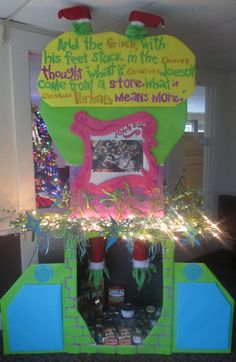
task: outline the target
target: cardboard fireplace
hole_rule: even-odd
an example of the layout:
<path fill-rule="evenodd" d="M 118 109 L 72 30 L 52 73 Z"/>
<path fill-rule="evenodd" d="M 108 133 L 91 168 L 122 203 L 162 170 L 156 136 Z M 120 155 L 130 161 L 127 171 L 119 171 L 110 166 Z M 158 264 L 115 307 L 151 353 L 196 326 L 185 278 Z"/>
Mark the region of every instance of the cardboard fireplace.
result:
<path fill-rule="evenodd" d="M 137 11 L 131 12 L 130 23 L 125 36 L 110 32 L 92 35 L 89 21 L 91 17 L 88 8 L 81 6 L 61 10 L 58 16 L 77 21 L 74 25 L 76 31 L 63 34 L 49 43 L 42 53 L 42 66 L 38 81 L 38 87 L 41 98 L 41 110 L 51 136 L 68 164 L 80 166 L 71 183 L 73 197 L 64 235 L 64 263 L 31 265 L 1 299 L 4 347 L 4 353 L 40 353 L 57 352 L 80 353 L 108 353 L 133 354 L 137 353 L 170 354 L 174 352 L 229 352 L 231 347 L 233 300 L 221 284 L 204 264 L 174 263 L 174 245 L 177 240 L 195 243 L 200 232 L 203 238 L 208 226 L 188 225 L 171 205 L 167 205 L 163 190 L 163 162 L 183 133 L 187 115 L 186 99 L 193 93 L 195 81 L 195 58 L 191 51 L 179 40 L 169 35 L 146 36 L 146 26 L 156 26 L 164 24 L 162 17 Z M 45 222 L 27 214 L 28 229 L 39 233 Z M 55 223 L 60 223 L 60 215 Z M 211 224 L 204 218 L 206 225 Z"/>

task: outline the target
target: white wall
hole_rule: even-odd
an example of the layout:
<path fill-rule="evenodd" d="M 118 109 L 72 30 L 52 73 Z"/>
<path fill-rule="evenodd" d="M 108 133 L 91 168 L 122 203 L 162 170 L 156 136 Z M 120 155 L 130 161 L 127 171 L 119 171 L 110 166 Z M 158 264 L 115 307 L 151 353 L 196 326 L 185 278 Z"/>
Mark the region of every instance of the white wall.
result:
<path fill-rule="evenodd" d="M 228 131 L 225 127 L 225 120 L 228 116 L 229 101 L 228 96 L 229 78 L 227 73 L 221 72 L 215 72 L 208 70 L 199 70 L 198 68 L 196 80 L 197 84 L 206 86 L 206 103 L 205 116 L 206 124 L 204 154 L 204 179 L 203 181 L 204 189 L 208 197 L 208 202 L 211 208 L 213 216 L 217 216 L 218 200 L 218 196 L 224 187 L 224 177 L 222 172 L 222 168 L 225 163 L 224 157 L 227 157 L 225 150 L 226 146 L 225 142 Z M 176 149 L 171 153 L 167 162 L 167 178 L 174 182 L 176 181 L 181 174 L 180 165 L 180 156 L 177 160 L 176 154 L 180 155 L 181 149 L 181 142 L 176 145 Z M 178 176 L 176 180 L 175 174 Z"/>
<path fill-rule="evenodd" d="M 11 83 L 11 79 L 10 48 L 9 41 L 4 44 L 0 44 L 0 89 L 1 93 L 0 102 L 0 221 L 3 217 L 0 230 L 5 230 L 8 226 L 8 219 L 5 220 L 6 214 L 1 212 L 1 208 L 13 209 L 18 208 L 18 193 L 16 185 L 17 175 L 15 153 L 15 148 L 14 133 L 15 135 L 13 116 L 13 92 Z"/>
<path fill-rule="evenodd" d="M 0 91 L 1 95 L 0 99 L 1 119 L 0 146 L 0 209 L 4 208 L 19 211 L 26 209 L 33 209 L 35 205 L 34 180 L 32 145 L 31 112 L 30 87 L 29 70 L 29 52 L 40 53 L 52 38 L 41 34 L 31 33 L 18 29 L 10 28 L 7 33 L 7 38 L 4 44 L 0 46 Z M 24 270 L 31 258 L 34 246 L 30 240 L 22 238 L 21 242 L 22 254 L 22 269 Z M 13 232 L 9 228 L 5 213 L 1 211 L 0 218 L 6 219 L 0 225 L 0 232 L 5 234 Z"/>
<path fill-rule="evenodd" d="M 205 135 L 206 139 L 206 143 L 204 155 L 205 159 L 205 167 L 204 172 L 205 178 L 204 182 L 205 188 L 213 214 L 216 218 L 218 207 L 218 197 L 224 186 L 224 173 L 223 169 L 224 165 L 227 161 L 227 156 L 224 150 L 225 146 L 225 134 L 231 132 L 231 130 L 226 129 L 226 123 L 225 121 L 228 116 L 229 101 L 228 96 L 229 84 L 228 80 L 229 78 L 227 73 L 223 72 L 218 72 L 207 70 L 198 70 L 197 75 L 197 80 L 198 84 L 203 84 L 207 86 L 206 93 L 207 102 L 206 107 L 206 131 Z"/>
<path fill-rule="evenodd" d="M 228 92 L 224 92 L 224 97 L 226 105 L 224 109 L 219 130 L 219 149 L 218 147 L 219 162 L 217 166 L 218 168 L 218 178 L 217 182 L 219 193 L 231 194 L 236 195 L 236 73 L 232 73 L 228 75 Z"/>
<path fill-rule="evenodd" d="M 204 171 L 205 177 L 204 183 L 206 192 L 208 197 L 208 202 L 212 211 L 212 216 L 217 219 L 218 209 L 218 198 L 220 194 L 232 194 L 236 195 L 236 162 L 235 158 L 236 152 L 236 103 L 235 99 L 236 89 L 236 74 L 231 74 L 223 72 L 216 72 L 208 70 L 197 70 L 197 83 L 208 86 L 206 94 L 207 99 L 206 114 L 206 144 L 204 152 L 204 161 L 205 167 Z M 190 247 L 184 250 L 176 248 L 176 256 L 179 261 L 191 259 L 203 254 L 209 253 L 216 249 L 223 248 L 232 248 L 232 242 L 225 245 L 218 242 L 212 243 L 203 243 L 200 248 L 194 249 Z M 176 160 L 175 156 L 171 155 L 170 162 L 172 162 L 174 173 L 178 174 L 180 166 L 180 160 Z M 177 145 L 177 151 L 180 155 L 180 145 Z"/>

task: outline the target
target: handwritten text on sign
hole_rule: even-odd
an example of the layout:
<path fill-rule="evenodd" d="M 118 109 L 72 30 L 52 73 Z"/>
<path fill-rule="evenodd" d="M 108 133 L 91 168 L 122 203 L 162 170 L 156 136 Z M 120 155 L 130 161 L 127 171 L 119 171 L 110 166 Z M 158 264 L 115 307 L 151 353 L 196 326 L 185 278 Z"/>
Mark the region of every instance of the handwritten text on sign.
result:
<path fill-rule="evenodd" d="M 45 102 L 55 107 L 78 106 L 144 106 L 173 106 L 185 100 L 194 91 L 195 75 L 195 58 L 191 51 L 181 42 L 172 36 L 162 35 L 144 38 L 143 40 L 132 41 L 121 35 L 114 33 L 107 33 L 85 36 L 77 36 L 73 33 L 64 33 L 50 43 L 43 52 L 41 70 L 38 80 L 38 87 L 40 95 Z"/>

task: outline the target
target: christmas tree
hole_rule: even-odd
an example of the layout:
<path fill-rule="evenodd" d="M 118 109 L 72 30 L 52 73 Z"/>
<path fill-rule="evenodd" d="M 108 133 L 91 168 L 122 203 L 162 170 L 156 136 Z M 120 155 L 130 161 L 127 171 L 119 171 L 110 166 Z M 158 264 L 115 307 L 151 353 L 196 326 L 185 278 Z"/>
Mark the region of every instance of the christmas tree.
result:
<path fill-rule="evenodd" d="M 48 132 L 44 121 L 37 106 L 32 104 L 32 126 L 33 148 L 34 167 L 35 179 L 36 199 L 36 203 L 39 208 L 52 206 L 61 195 L 62 186 L 59 178 L 57 165 L 56 160 L 57 156 L 52 147 L 52 140 Z"/>

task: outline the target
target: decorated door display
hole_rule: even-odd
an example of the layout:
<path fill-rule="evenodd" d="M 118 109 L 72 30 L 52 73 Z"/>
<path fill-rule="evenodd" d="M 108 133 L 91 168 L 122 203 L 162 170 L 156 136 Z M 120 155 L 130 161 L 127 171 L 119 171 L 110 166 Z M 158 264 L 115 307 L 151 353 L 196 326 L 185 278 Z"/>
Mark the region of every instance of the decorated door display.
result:
<path fill-rule="evenodd" d="M 50 247 L 50 235 L 64 240 L 65 250 L 65 263 L 31 265 L 28 269 L 1 300 L 3 322 L 4 353 L 66 352 L 71 353 L 109 353 L 132 354 L 138 353 L 169 354 L 173 352 L 230 352 L 233 301 L 223 287 L 203 264 L 174 264 L 174 243 L 197 245 L 205 238 L 220 237 L 220 229 L 205 216 L 203 198 L 196 189 L 181 194 L 181 180 L 177 184 L 173 193 L 166 192 L 163 177 L 163 165 L 166 158 L 183 133 L 187 115 L 186 101 L 195 89 L 195 57 L 185 44 L 171 35 L 162 35 L 147 36 L 148 28 L 164 26 L 164 19 L 158 15 L 134 10 L 129 16 L 129 24 L 124 35 L 111 32 L 92 34 L 91 15 L 88 6 L 77 6 L 59 10 L 58 17 L 64 21 L 73 21 L 73 31 L 64 33 L 51 41 L 43 51 L 41 70 L 38 80 L 38 88 L 41 99 L 40 109 L 51 137 L 68 164 L 76 167 L 77 171 L 71 178 L 71 194 L 70 207 L 57 214 L 40 214 L 25 211 L 13 222 L 21 231 L 30 230 L 37 236 L 44 234 L 47 252 Z M 52 339 L 46 331 L 49 324 L 57 329 Z M 226 318 L 221 318 L 221 325 L 214 322 L 219 309 Z M 208 313 L 209 306 L 216 303 L 213 315 Z M 43 306 L 40 318 L 37 312 L 39 304 Z M 37 301 L 29 297 L 31 293 L 37 293 Z M 212 342 L 210 336 L 213 329 L 216 340 Z M 204 319 L 207 314 L 207 325 Z"/>

